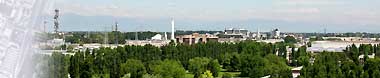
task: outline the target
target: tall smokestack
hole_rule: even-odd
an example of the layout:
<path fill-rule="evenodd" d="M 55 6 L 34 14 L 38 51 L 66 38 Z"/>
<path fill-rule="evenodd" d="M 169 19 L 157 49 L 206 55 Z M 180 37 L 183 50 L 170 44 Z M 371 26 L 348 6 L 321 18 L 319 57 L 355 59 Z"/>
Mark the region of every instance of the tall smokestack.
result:
<path fill-rule="evenodd" d="M 175 33 L 174 35 L 175 32 L 175 28 L 174 30 L 175 26 L 174 18 L 172 18 L 171 21 L 172 28 L 171 29 L 171 40 L 175 40 Z"/>
<path fill-rule="evenodd" d="M 164 40 L 168 40 L 168 36 L 166 31 L 164 34 Z"/>
<path fill-rule="evenodd" d="M 259 40 L 261 38 L 260 29 L 258 26 L 257 30 L 257 34 L 256 38 Z"/>

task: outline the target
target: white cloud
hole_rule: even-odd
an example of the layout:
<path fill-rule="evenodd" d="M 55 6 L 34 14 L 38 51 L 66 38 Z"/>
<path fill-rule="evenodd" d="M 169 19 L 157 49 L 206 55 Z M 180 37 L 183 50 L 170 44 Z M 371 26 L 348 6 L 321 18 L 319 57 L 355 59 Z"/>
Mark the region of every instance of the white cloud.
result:
<path fill-rule="evenodd" d="M 131 12 L 127 9 L 123 8 L 119 8 L 118 6 L 114 5 L 100 5 L 98 6 L 86 5 L 78 3 L 62 3 L 58 5 L 59 10 L 60 9 L 63 14 L 68 13 L 72 13 L 85 16 L 99 16 L 103 15 L 108 16 L 131 16 Z"/>
<path fill-rule="evenodd" d="M 292 5 L 303 6 L 307 5 L 305 6 L 321 5 L 340 5 L 347 4 L 345 1 L 347 0 L 276 0 L 275 4 L 278 5 Z"/>
<path fill-rule="evenodd" d="M 249 19 L 255 19 L 274 20 L 278 21 L 299 22 L 306 22 L 318 24 L 340 24 L 344 26 L 345 25 L 380 25 L 380 22 L 376 21 L 380 19 L 380 12 L 378 11 L 354 8 L 349 10 L 329 9 L 311 8 L 297 7 L 295 8 L 282 8 L 262 9 L 254 9 L 243 11 L 241 15 L 246 18 Z"/>
<path fill-rule="evenodd" d="M 62 13 L 73 13 L 85 16 L 100 16 L 98 15 L 112 16 L 131 17 L 143 19 L 156 19 L 174 17 L 178 19 L 194 20 L 213 21 L 240 20 L 256 19 L 284 21 L 295 22 L 304 22 L 319 23 L 330 24 L 328 23 L 337 24 L 345 24 L 376 25 L 380 25 L 380 22 L 376 22 L 380 19 L 380 11 L 367 9 L 363 9 L 363 7 L 345 8 L 347 7 L 343 7 L 349 3 L 342 0 L 274 0 L 274 5 L 269 5 L 269 7 L 260 7 L 248 9 L 230 10 L 223 9 L 224 7 L 219 8 L 215 9 L 191 8 L 192 9 L 179 7 L 174 8 L 158 9 L 153 7 L 149 9 L 143 8 L 136 8 L 122 7 L 115 5 L 111 4 L 107 5 L 99 5 L 95 6 L 91 5 L 86 5 L 78 3 L 61 3 Z M 173 7 L 176 5 L 173 3 L 166 4 Z M 327 5 L 330 7 L 325 7 Z"/>

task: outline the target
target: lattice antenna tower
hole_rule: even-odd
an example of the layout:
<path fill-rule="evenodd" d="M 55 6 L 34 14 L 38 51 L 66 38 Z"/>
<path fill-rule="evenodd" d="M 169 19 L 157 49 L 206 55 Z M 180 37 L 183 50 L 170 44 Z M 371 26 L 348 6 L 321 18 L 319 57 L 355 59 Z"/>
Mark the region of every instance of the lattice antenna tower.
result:
<path fill-rule="evenodd" d="M 55 9 L 54 23 L 54 33 L 58 34 L 59 32 L 58 33 L 59 25 L 59 20 L 58 22 L 59 14 L 59 10 L 57 9 Z"/>

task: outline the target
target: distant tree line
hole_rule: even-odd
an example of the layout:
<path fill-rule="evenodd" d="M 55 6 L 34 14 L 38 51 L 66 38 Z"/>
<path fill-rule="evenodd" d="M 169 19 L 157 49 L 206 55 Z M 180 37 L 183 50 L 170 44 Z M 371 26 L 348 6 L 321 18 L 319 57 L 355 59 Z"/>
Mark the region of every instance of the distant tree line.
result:
<path fill-rule="evenodd" d="M 125 42 L 125 40 L 134 40 L 136 39 L 136 35 L 137 33 L 138 40 L 142 40 L 149 39 L 155 35 L 158 34 L 162 34 L 163 36 L 163 33 L 155 32 L 149 32 L 151 31 L 143 32 L 124 32 L 114 31 L 112 32 L 70 32 L 66 34 L 65 39 L 66 42 L 75 43 L 104 43 L 104 40 L 107 39 L 107 43 L 110 44 L 115 44 L 116 42 L 116 41 L 120 44 L 124 44 Z"/>

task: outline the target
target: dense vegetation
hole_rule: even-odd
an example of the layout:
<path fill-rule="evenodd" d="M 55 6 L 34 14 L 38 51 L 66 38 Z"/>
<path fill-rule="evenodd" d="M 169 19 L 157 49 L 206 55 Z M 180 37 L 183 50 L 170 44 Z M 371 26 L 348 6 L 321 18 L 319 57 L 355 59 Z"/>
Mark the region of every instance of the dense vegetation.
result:
<path fill-rule="evenodd" d="M 156 47 L 151 45 L 141 46 L 128 46 L 118 47 L 114 49 L 108 48 L 102 48 L 94 50 L 87 50 L 83 52 L 76 52 L 73 56 L 65 55 L 58 53 L 53 53 L 52 57 L 57 58 L 62 61 L 68 62 L 67 64 L 55 63 L 51 66 L 68 72 L 56 73 L 53 76 L 60 74 L 59 77 L 64 77 L 69 73 L 71 78 L 106 77 L 114 78 L 125 77 L 139 78 L 144 76 L 151 77 L 163 77 L 167 78 L 169 77 L 182 78 L 183 76 L 200 78 L 201 77 L 221 77 L 225 75 L 220 72 L 242 72 L 242 74 L 238 74 L 234 76 L 251 77 L 260 77 L 270 75 L 281 77 L 291 77 L 290 67 L 287 64 L 284 58 L 285 55 L 275 56 L 276 52 L 279 51 L 279 54 L 286 54 L 284 49 L 276 49 L 279 48 L 285 48 L 286 44 L 285 43 L 271 44 L 262 43 L 251 41 L 244 42 L 233 44 L 213 42 L 190 45 L 182 44 L 172 44 L 160 47 Z M 247 69 L 256 69 L 258 66 L 263 66 L 259 69 L 266 69 L 258 71 L 246 70 Z M 252 59 L 249 57 L 254 57 L 262 59 L 261 61 L 254 61 L 257 59 Z M 260 72 L 263 74 L 251 74 L 256 72 Z M 63 66 L 53 66 L 56 64 L 59 64 Z M 54 61 L 58 59 L 50 59 Z M 279 70 L 271 70 L 273 69 L 281 69 Z M 65 68 L 58 68 L 60 67 L 67 67 Z M 68 58 L 70 59 L 63 59 Z M 269 73 L 262 73 L 267 72 Z"/>
<path fill-rule="evenodd" d="M 136 38 L 136 33 L 137 35 L 138 40 L 142 40 L 149 39 L 154 36 L 154 35 L 159 34 L 158 32 L 149 32 L 151 31 L 143 32 L 118 32 L 114 31 L 112 32 L 70 32 L 66 34 L 68 34 L 65 38 L 66 42 L 75 43 L 104 43 L 104 39 L 107 38 L 108 40 L 107 44 L 115 44 L 117 39 L 117 41 L 120 45 L 121 44 L 125 43 L 125 40 L 135 40 Z M 161 34 L 163 35 L 163 33 L 160 33 Z M 169 34 L 168 32 L 167 34 Z"/>
<path fill-rule="evenodd" d="M 380 77 L 379 73 L 380 67 L 379 68 L 380 61 L 378 58 L 370 59 L 367 55 L 372 53 L 379 54 L 380 48 L 378 45 L 373 46 L 369 45 L 361 45 L 357 48 L 355 45 L 347 47 L 347 50 L 343 53 L 325 52 L 318 54 L 311 54 L 306 51 L 306 46 L 299 47 L 298 49 L 294 48 L 291 44 L 283 43 L 270 44 L 252 41 L 246 41 L 234 44 L 228 43 L 224 43 L 210 42 L 191 45 L 181 44 L 176 45 L 172 43 L 168 45 L 160 47 L 156 47 L 151 45 L 141 46 L 128 46 L 118 47 L 113 49 L 109 48 L 103 48 L 92 50 L 88 50 L 81 52 L 77 52 L 72 56 L 59 53 L 53 53 L 52 56 L 43 57 L 49 59 L 46 66 L 42 66 L 50 69 L 44 72 L 49 72 L 48 78 L 67 78 L 68 74 L 72 78 L 194 78 L 224 77 L 226 78 L 234 76 L 256 78 L 267 76 L 275 78 L 287 78 L 292 77 L 291 70 L 292 67 L 302 66 L 304 67 L 301 71 L 301 78 L 335 78 L 339 77 L 348 78 L 360 77 L 358 78 Z M 287 51 L 286 46 L 290 46 L 293 52 L 290 57 L 291 61 L 286 61 Z M 358 56 L 362 54 L 366 56 L 361 62 Z M 315 59 L 315 61 L 310 61 L 310 59 Z"/>
<path fill-rule="evenodd" d="M 375 53 L 377 55 L 379 54 L 380 49 L 379 45 L 374 45 L 374 46 L 366 44 L 363 44 L 358 47 L 355 45 L 348 46 L 344 53 L 326 52 L 324 52 L 320 54 L 315 56 L 316 59 L 312 65 L 307 65 L 302 69 L 301 74 L 301 78 L 379 78 L 380 76 L 380 60 L 378 55 L 377 57 L 373 59 L 369 58 L 369 54 Z M 360 54 L 361 55 L 365 56 L 361 59 L 359 59 Z"/>

